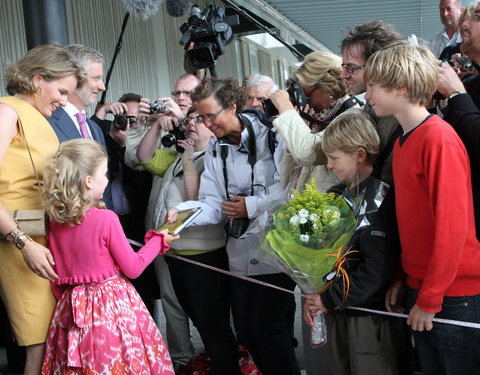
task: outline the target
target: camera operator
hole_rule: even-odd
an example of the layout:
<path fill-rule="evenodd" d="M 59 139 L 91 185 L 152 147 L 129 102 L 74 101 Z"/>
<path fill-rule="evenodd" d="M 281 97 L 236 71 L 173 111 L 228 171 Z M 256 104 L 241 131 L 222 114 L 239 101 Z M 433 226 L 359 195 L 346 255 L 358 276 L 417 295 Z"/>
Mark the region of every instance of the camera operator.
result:
<path fill-rule="evenodd" d="M 284 152 L 282 139 L 274 150 L 269 146 L 269 129 L 261 123 L 253 113 L 242 113 L 244 100 L 242 90 L 235 79 L 205 79 L 196 89 L 193 97 L 197 104 L 199 116 L 216 137 L 207 146 L 205 157 L 205 169 L 202 175 L 198 201 L 188 201 L 176 206 L 176 209 L 169 211 L 169 221 L 174 218 L 178 209 L 201 207 L 204 212 L 192 221 L 194 225 L 202 225 L 223 223 L 229 221 L 227 248 L 230 270 L 241 275 L 245 275 L 292 290 L 296 285 L 288 276 L 269 266 L 260 262 L 257 258 L 259 243 L 256 235 L 245 234 L 249 220 L 255 218 L 275 195 L 279 188 L 279 171 L 275 161 L 275 154 Z M 292 295 L 232 277 L 231 281 L 232 311 L 238 340 L 246 345 L 259 369 L 264 375 L 291 374 L 299 375 L 300 371 L 296 360 L 291 338 L 289 309 L 293 299 Z"/>
<path fill-rule="evenodd" d="M 480 76 L 477 74 L 469 77 L 462 82 L 453 69 L 447 64 L 443 63 L 439 68 L 439 80 L 437 90 L 448 99 L 447 106 L 444 112 L 444 120 L 450 123 L 464 143 L 470 159 L 470 164 L 472 176 L 472 181 L 473 199 L 477 238 L 480 239 L 480 153 L 479 149 L 480 139 Z M 469 32 L 470 38 L 464 41 L 463 45 L 473 63 L 478 66 L 480 63 L 480 5 L 478 2 L 467 25 L 467 31 Z"/>

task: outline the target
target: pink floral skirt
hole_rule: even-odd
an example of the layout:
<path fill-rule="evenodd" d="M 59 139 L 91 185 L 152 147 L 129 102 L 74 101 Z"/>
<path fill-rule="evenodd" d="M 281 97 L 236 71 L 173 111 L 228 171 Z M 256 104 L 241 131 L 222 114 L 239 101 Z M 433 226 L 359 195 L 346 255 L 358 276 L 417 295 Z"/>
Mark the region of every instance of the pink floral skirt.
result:
<path fill-rule="evenodd" d="M 169 353 L 158 329 L 140 297 L 130 282 L 122 276 L 115 276 L 101 282 L 74 286 L 65 291 L 58 303 L 53 316 L 46 343 L 46 350 L 41 375 L 52 374 L 89 374 L 142 374 L 174 374 Z"/>

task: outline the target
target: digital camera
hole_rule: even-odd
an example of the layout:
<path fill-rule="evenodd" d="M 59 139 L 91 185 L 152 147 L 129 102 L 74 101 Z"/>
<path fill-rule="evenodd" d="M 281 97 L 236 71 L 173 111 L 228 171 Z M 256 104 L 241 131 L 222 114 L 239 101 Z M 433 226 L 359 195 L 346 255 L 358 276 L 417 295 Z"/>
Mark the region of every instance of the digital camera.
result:
<path fill-rule="evenodd" d="M 137 121 L 135 116 L 129 116 L 125 114 L 120 114 L 122 115 L 116 115 L 114 116 L 113 125 L 116 129 L 121 130 L 126 130 L 128 123 L 133 124 Z"/>
<path fill-rule="evenodd" d="M 164 101 L 156 100 L 148 103 L 150 106 L 150 114 L 157 114 L 166 112 L 167 108 L 167 103 Z"/>
<path fill-rule="evenodd" d="M 228 229 L 228 234 L 232 237 L 236 238 L 240 238 L 247 230 L 249 226 L 250 222 L 250 220 L 247 216 L 243 218 L 238 218 L 230 219 Z M 228 200 L 231 202 L 238 202 L 230 198 Z M 239 196 L 247 196 L 244 194 L 236 194 Z"/>
<path fill-rule="evenodd" d="M 185 152 L 183 148 L 177 144 L 178 140 L 183 140 L 187 139 L 187 133 L 185 125 L 184 125 L 182 121 L 179 125 L 175 127 L 165 135 L 161 138 L 161 142 L 164 147 L 172 147 L 174 144 L 177 152 L 181 153 Z"/>
<path fill-rule="evenodd" d="M 289 86 L 287 90 L 291 103 L 298 108 L 302 109 L 308 104 L 308 100 L 301 85 L 295 81 L 291 80 Z M 275 116 L 279 114 L 278 110 L 270 99 L 266 99 L 262 101 L 265 114 L 269 117 Z"/>

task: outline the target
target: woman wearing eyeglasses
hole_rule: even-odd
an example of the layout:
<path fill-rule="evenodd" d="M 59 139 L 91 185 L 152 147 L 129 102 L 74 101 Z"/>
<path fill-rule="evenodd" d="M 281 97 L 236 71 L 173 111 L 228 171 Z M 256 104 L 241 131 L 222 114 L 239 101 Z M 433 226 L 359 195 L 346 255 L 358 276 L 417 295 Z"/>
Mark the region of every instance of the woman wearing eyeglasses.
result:
<path fill-rule="evenodd" d="M 176 295 L 181 307 L 197 328 L 204 344 L 207 353 L 211 359 L 211 374 L 238 374 L 238 347 L 230 324 L 228 279 L 225 275 L 173 258 L 165 257 L 170 275 L 162 274 L 160 266 L 156 260 L 157 278 L 170 277 Z M 183 152 L 160 150 L 158 146 L 161 135 L 165 134 L 158 122 L 154 123 L 140 143 L 137 152 L 138 159 L 147 170 L 162 178 L 161 184 L 155 183 L 150 198 L 146 221 L 148 228 L 159 228 L 164 222 L 167 211 L 183 201 L 197 199 L 198 195 L 200 176 L 204 169 L 205 148 L 213 135 L 199 118 L 194 104 L 180 126 L 186 126 L 187 139 L 177 141 L 176 146 L 182 148 Z M 228 260 L 225 248 L 225 232 L 222 225 L 209 225 L 200 227 L 193 227 L 183 230 L 179 240 L 172 242 L 170 253 L 219 268 L 228 269 Z"/>
<path fill-rule="evenodd" d="M 322 130 L 337 116 L 349 108 L 358 107 L 356 100 L 350 95 L 347 83 L 341 76 L 342 70 L 341 57 L 327 52 L 313 52 L 307 56 L 297 71 L 293 73 L 292 79 L 301 85 L 308 100 L 309 111 L 315 121 L 309 123 L 303 120 L 298 111 L 290 101 L 287 91 L 281 90 L 271 96 L 272 101 L 281 114 L 272 122 L 285 141 L 288 151 L 283 161 L 282 168 L 282 178 L 284 183 L 289 180 L 293 167 L 299 164 L 303 166 L 296 188 L 302 190 L 306 182 L 315 177 L 318 188 L 322 191 L 326 191 L 337 182 L 334 175 L 326 167 L 327 159 L 321 149 Z"/>
<path fill-rule="evenodd" d="M 218 224 L 228 222 L 227 250 L 230 270 L 237 274 L 244 275 L 291 290 L 295 288 L 295 283 L 286 275 L 258 260 L 257 255 L 259 244 L 257 236 L 246 232 L 249 219 L 254 219 L 274 196 L 279 184 L 278 156 L 283 154 L 283 142 L 278 136 L 275 140 L 270 130 L 254 114 L 242 113 L 244 99 L 242 90 L 234 79 L 205 79 L 195 90 L 193 95 L 199 116 L 216 137 L 207 146 L 205 157 L 205 169 L 201 177 L 198 201 L 188 201 L 176 206 L 177 210 L 201 206 L 203 212 L 193 221 L 194 225 Z M 231 278 L 231 300 L 233 317 L 238 341 L 247 346 L 260 371 L 266 375 L 299 375 L 300 371 L 295 357 L 290 330 L 292 319 L 289 310 L 293 302 L 293 295 L 237 278 Z M 170 221 L 175 217 L 176 209 L 168 212 Z"/>

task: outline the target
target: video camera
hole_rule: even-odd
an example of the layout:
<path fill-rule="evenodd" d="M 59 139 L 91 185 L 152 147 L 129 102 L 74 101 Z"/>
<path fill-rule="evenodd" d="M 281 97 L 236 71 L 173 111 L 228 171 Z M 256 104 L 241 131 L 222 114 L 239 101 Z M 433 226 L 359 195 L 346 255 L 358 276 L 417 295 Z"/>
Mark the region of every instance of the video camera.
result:
<path fill-rule="evenodd" d="M 308 98 L 307 98 L 301 85 L 297 82 L 290 80 L 289 85 L 287 91 L 289 95 L 289 98 L 292 104 L 301 110 L 306 106 L 308 102 Z M 279 114 L 278 110 L 270 99 L 266 99 L 262 101 L 265 114 L 269 117 L 275 116 Z"/>
<path fill-rule="evenodd" d="M 231 27 L 239 23 L 237 15 L 225 17 L 225 6 L 220 6 L 210 5 L 203 11 L 196 5 L 192 5 L 191 14 L 187 22 L 183 24 L 180 28 L 182 35 L 179 43 L 185 46 L 186 51 L 189 48 L 190 42 L 194 42 L 194 47 L 186 52 L 187 61 L 191 68 L 195 70 L 206 68 L 213 68 L 218 57 L 224 54 L 226 45 L 230 43 L 233 39 L 233 33 Z"/>

